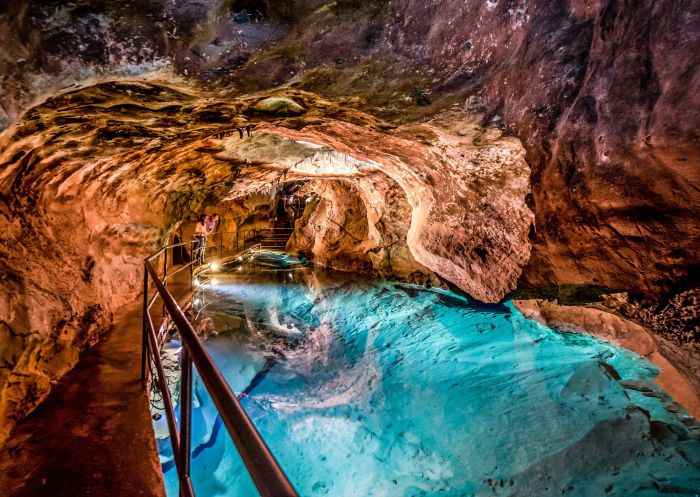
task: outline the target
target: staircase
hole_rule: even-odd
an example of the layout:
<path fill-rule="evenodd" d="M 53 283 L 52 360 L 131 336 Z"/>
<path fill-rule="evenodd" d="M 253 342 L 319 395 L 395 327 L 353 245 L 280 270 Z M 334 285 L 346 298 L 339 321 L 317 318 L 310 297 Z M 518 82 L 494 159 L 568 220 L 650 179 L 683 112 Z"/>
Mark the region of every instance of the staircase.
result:
<path fill-rule="evenodd" d="M 243 250 L 255 245 L 259 244 L 262 249 L 284 251 L 293 231 L 293 227 L 289 226 L 287 227 L 280 227 L 261 229 L 245 230 L 240 235 L 243 241 Z"/>

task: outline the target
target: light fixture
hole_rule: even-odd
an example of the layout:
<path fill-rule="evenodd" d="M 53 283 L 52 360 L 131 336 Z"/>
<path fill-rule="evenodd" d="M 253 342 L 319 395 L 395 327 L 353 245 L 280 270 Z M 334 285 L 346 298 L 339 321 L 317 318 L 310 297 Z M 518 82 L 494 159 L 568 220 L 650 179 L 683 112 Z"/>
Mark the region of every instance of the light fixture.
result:
<path fill-rule="evenodd" d="M 214 262 L 210 264 L 210 270 L 214 271 L 218 271 L 220 269 L 220 265 L 218 262 Z"/>
<path fill-rule="evenodd" d="M 216 278 L 211 278 L 210 283 L 210 285 L 215 286 L 219 284 L 219 280 Z"/>

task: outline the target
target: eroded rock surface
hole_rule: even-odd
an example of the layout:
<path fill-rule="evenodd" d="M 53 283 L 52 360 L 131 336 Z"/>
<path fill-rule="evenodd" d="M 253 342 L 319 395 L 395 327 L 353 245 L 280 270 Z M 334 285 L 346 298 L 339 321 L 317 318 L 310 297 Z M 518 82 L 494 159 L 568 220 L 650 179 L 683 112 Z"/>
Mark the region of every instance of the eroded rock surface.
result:
<path fill-rule="evenodd" d="M 0 410 L 12 417 L 30 411 L 77 356 L 76 351 L 109 325 L 111 310 L 139 290 L 141 258 L 163 241 L 175 224 L 222 200 L 237 201 L 276 182 L 306 180 L 324 195 L 306 219 L 320 227 L 317 233 L 300 226 L 292 242 L 325 263 L 403 275 L 418 271 L 447 279 L 481 300 L 495 301 L 517 285 L 595 285 L 634 292 L 650 301 L 680 285 L 689 288 L 700 256 L 699 89 L 700 5 L 691 1 L 593 2 L 582 0 L 553 3 L 542 0 L 440 1 L 393 0 L 167 1 L 74 2 L 13 0 L 0 4 L 0 129 L 0 273 L 3 277 L 0 322 L 3 388 Z M 248 138 L 248 125 L 258 126 Z"/>
<path fill-rule="evenodd" d="M 259 126 L 257 141 L 231 141 L 223 155 L 238 161 L 278 162 L 278 157 L 284 155 L 287 162 L 280 162 L 285 178 L 349 176 L 362 192 L 364 199 L 376 212 L 370 214 L 380 219 L 384 193 L 392 181 L 402 189 L 411 208 L 411 224 L 406 236 L 406 242 L 415 260 L 458 286 L 480 300 L 494 302 L 503 298 L 505 289 L 514 289 L 523 266 L 527 263 L 530 248 L 528 232 L 533 215 L 524 202 L 528 192 L 527 169 L 519 143 L 511 138 L 503 137 L 496 128 L 483 128 L 476 122 L 465 119 L 463 111 L 452 110 L 431 123 L 400 127 L 380 136 L 365 128 L 339 121 L 328 121 L 318 125 L 309 125 L 300 131 Z M 363 179 L 379 172 L 389 178 L 389 182 L 377 189 Z M 324 151 L 323 141 L 333 144 L 335 152 Z M 326 152 L 330 157 L 325 161 L 321 159 Z"/>
<path fill-rule="evenodd" d="M 633 322 L 606 311 L 587 306 L 564 306 L 544 300 L 515 300 L 514 305 L 527 317 L 534 319 L 544 325 L 564 331 L 591 335 L 618 346 L 632 351 L 646 358 L 661 369 L 656 381 L 675 401 L 684 406 L 693 417 L 700 420 L 700 393 L 697 389 L 697 381 L 688 379 L 668 360 L 668 356 L 679 359 L 679 352 L 664 353 L 657 340 L 648 330 Z M 691 355 L 688 359 L 694 362 L 698 358 Z"/>
<path fill-rule="evenodd" d="M 1 226 L 3 277 L 14 284 L 5 288 L 8 303 L 2 310 L 4 340 L 13 346 L 4 349 L 5 381 L 1 404 L 5 418 L 25 415 L 47 394 L 50 384 L 75 363 L 78 351 L 109 325 L 111 310 L 139 294 L 144 256 L 155 249 L 178 223 L 217 203 L 242 198 L 280 183 L 304 180 L 323 200 L 309 215 L 309 225 L 300 224 L 294 242 L 320 262 L 337 267 L 369 270 L 427 281 L 435 272 L 483 301 L 497 301 L 513 288 L 530 254 L 528 231 L 533 215 L 525 203 L 528 170 L 521 144 L 492 127 L 484 128 L 468 109 L 455 108 L 429 123 L 394 128 L 372 117 L 297 90 L 272 97 L 294 99 L 304 110 L 304 116 L 257 112 L 269 95 L 222 99 L 209 98 L 191 87 L 173 87 L 156 81 L 107 83 L 63 94 L 34 109 L 2 136 L 0 184 L 3 194 Z M 312 247 L 302 241 L 310 225 L 321 230 L 308 238 Z"/>
<path fill-rule="evenodd" d="M 6 125 L 17 119 L 32 103 L 72 83 L 163 70 L 215 87 L 245 92 L 287 84 L 332 97 L 397 123 L 415 122 L 469 96 L 497 124 L 520 137 L 526 147 L 533 188 L 532 203 L 537 215 L 533 228 L 534 254 L 522 280 L 529 284 L 598 284 L 620 290 L 636 289 L 647 295 L 660 295 L 685 277 L 698 260 L 698 124 L 699 84 L 697 58 L 690 56 L 700 50 L 700 8 L 695 1 L 646 1 L 629 5 L 622 1 L 553 3 L 541 0 L 449 1 L 389 0 L 374 2 L 316 0 L 168 2 L 43 2 L 30 8 L 28 1 L 13 0 L 0 9 L 0 23 L 7 34 L 0 53 L 2 122 Z"/>

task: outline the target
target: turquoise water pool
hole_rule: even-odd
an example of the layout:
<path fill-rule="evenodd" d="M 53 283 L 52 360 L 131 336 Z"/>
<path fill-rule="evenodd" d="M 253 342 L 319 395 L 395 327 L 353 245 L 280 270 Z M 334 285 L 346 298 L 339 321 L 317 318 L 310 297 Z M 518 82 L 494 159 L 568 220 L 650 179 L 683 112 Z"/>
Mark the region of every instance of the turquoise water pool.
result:
<path fill-rule="evenodd" d="M 263 254 L 202 285 L 196 304 L 200 318 L 213 318 L 219 334 L 208 339 L 205 344 L 301 496 L 596 496 L 624 496 L 697 495 L 700 491 L 700 428 L 653 383 L 657 368 L 635 354 L 585 336 L 557 332 L 525 318 L 508 302 L 498 305 L 481 305 L 455 293 L 380 280 L 366 280 L 307 266 L 286 256 Z M 196 379 L 193 421 L 192 479 L 197 496 L 240 496 L 257 495 L 203 385 Z M 168 495 L 177 496 L 177 480 L 167 439 L 159 440 Z M 177 350 L 176 340 L 168 347 Z"/>

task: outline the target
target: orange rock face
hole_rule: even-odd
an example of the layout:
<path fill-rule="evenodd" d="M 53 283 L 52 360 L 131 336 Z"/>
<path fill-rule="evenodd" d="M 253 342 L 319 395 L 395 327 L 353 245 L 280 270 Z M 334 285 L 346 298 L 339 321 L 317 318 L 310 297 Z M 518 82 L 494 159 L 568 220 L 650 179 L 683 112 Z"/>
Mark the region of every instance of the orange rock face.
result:
<path fill-rule="evenodd" d="M 700 10 L 695 2 L 645 1 L 630 8 L 616 2 L 574 1 L 554 4 L 544 1 L 439 1 L 389 0 L 382 2 L 303 0 L 213 3 L 201 2 L 94 2 L 86 0 L 68 5 L 54 0 L 34 7 L 19 1 L 7 2 L 0 10 L 0 27 L 6 35 L 0 53 L 0 127 L 8 127 L 35 103 L 74 84 L 137 75 L 142 78 L 159 71 L 168 79 L 208 84 L 209 91 L 243 93 L 289 84 L 340 101 L 396 124 L 420 122 L 467 98 L 501 129 L 522 139 L 531 171 L 531 205 L 536 214 L 531 233 L 534 253 L 520 283 L 532 285 L 594 284 L 656 296 L 692 279 L 700 255 L 698 245 L 698 119 L 699 89 L 696 54 L 700 48 Z M 200 119 L 222 119 L 224 115 L 213 108 Z"/>
<path fill-rule="evenodd" d="M 442 277 L 482 301 L 495 302 L 517 286 L 596 285 L 633 292 L 652 300 L 678 287 L 693 287 L 700 254 L 700 192 L 698 130 L 700 9 L 694 2 L 644 1 L 629 7 L 616 2 L 476 1 L 389 0 L 382 2 L 304 0 L 264 1 L 242 12 L 252 2 L 109 2 L 48 0 L 37 5 L 15 0 L 0 5 L 0 130 L 0 386 L 0 421 L 27 414 L 77 358 L 77 352 L 109 327 L 111 310 L 140 291 L 142 257 L 164 242 L 175 225 L 224 200 L 241 203 L 284 181 L 300 181 L 320 198 L 306 212 L 289 245 L 330 266 L 432 281 Z M 248 125 L 256 127 L 252 137 L 239 137 Z"/>
<path fill-rule="evenodd" d="M 1 317 L 7 343 L 1 407 L 5 418 L 27 414 L 47 393 L 51 383 L 76 362 L 78 351 L 109 326 L 111 310 L 135 297 L 140 289 L 143 257 L 162 243 L 176 224 L 223 200 L 245 199 L 278 183 L 306 181 L 304 188 L 321 199 L 298 225 L 289 247 L 309 253 L 315 261 L 340 268 L 375 272 L 439 284 L 434 274 L 454 283 L 480 300 L 495 302 L 512 290 L 530 254 L 528 231 L 534 215 L 524 203 L 529 187 L 523 148 L 517 139 L 504 137 L 496 128 L 482 127 L 470 111 L 456 107 L 428 123 L 394 128 L 358 111 L 348 110 L 304 92 L 288 92 L 275 99 L 294 98 L 304 109 L 304 116 L 257 114 L 262 96 L 217 101 L 186 87 L 175 88 L 153 82 L 105 83 L 59 96 L 32 111 L 2 136 L 0 187 L 6 200 L 0 228 L 4 258 L 3 279 L 14 283 L 3 288 L 8 302 Z M 252 136 L 237 130 L 255 126 Z"/>

